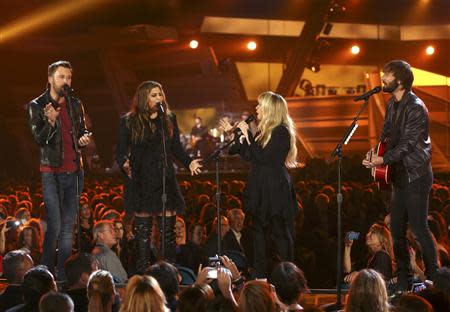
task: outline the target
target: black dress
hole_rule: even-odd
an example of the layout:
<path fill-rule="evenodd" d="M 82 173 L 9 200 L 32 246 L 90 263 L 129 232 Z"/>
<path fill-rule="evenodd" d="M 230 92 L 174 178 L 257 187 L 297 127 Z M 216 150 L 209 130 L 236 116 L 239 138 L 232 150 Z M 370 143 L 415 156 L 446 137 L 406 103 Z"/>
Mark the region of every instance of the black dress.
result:
<path fill-rule="evenodd" d="M 131 137 L 131 132 L 127 125 L 128 114 L 121 118 L 119 130 L 116 158 L 119 168 L 123 168 L 125 161 L 129 158 L 132 174 L 131 180 L 125 173 L 125 179 L 124 202 L 127 214 L 135 212 L 139 212 L 158 213 L 162 212 L 162 200 L 163 150 L 161 139 L 161 120 L 159 117 L 151 120 L 151 127 L 155 130 L 151 136 L 149 129 L 145 129 L 143 142 L 133 143 Z M 185 209 L 185 203 L 179 188 L 173 163 L 176 158 L 179 161 L 188 169 L 191 159 L 181 145 L 179 130 L 175 114 L 171 113 L 168 116 L 172 125 L 171 130 L 166 131 L 166 147 L 168 159 L 168 165 L 166 179 L 167 205 L 165 209 L 175 211 L 181 215 Z"/>
<path fill-rule="evenodd" d="M 289 173 L 285 165 L 285 161 L 290 148 L 290 134 L 287 128 L 281 124 L 272 130 L 272 135 L 270 140 L 264 148 L 255 141 L 253 135 L 249 132 L 250 147 L 245 139 L 242 145 L 237 139 L 229 152 L 231 154 L 239 153 L 242 158 L 250 162 L 250 170 L 246 187 L 244 193 L 244 210 L 251 215 L 253 219 L 257 219 L 265 225 L 271 222 L 271 217 L 280 216 L 290 225 L 291 233 L 293 230 L 293 221 L 299 210 L 295 192 Z"/>
<path fill-rule="evenodd" d="M 237 140 L 230 150 L 230 154 L 239 153 L 244 159 L 249 161 L 251 166 L 244 195 L 244 210 L 250 218 L 253 238 L 253 265 L 255 278 L 265 278 L 279 259 L 283 261 L 293 261 L 294 220 L 299 211 L 294 188 L 288 171 L 285 165 L 286 158 L 290 149 L 290 133 L 284 125 L 278 125 L 272 131 L 271 139 L 264 148 L 255 141 L 251 133 L 249 135 L 250 145 L 245 141 L 241 145 Z"/>

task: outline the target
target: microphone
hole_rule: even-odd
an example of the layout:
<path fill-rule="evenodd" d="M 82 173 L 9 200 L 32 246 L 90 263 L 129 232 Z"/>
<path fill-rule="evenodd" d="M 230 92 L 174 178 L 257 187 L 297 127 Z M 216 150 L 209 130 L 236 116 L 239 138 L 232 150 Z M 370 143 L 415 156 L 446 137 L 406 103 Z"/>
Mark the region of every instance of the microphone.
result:
<path fill-rule="evenodd" d="M 63 85 L 62 90 L 64 94 L 65 95 L 69 95 L 73 93 L 74 91 L 68 84 L 64 84 L 66 85 Z"/>
<path fill-rule="evenodd" d="M 163 114 L 165 114 L 165 109 L 163 104 L 161 103 L 163 102 L 157 102 L 156 107 L 157 105 L 158 111 L 159 111 Z"/>
<path fill-rule="evenodd" d="M 248 124 L 255 120 L 255 116 L 253 115 L 249 115 L 245 120 L 246 123 Z M 240 137 L 242 135 L 242 131 L 238 128 L 237 127 L 234 131 L 237 136 Z"/>
<path fill-rule="evenodd" d="M 364 100 L 368 98 L 374 94 L 379 93 L 382 89 L 379 85 L 371 90 L 361 95 L 354 98 L 353 100 L 356 101 Z"/>

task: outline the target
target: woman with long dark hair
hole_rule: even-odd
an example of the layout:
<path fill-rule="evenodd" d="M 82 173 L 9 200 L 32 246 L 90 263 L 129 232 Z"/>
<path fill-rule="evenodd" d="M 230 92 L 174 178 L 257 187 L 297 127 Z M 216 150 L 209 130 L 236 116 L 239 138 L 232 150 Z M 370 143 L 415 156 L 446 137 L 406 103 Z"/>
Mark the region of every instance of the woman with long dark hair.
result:
<path fill-rule="evenodd" d="M 296 167 L 296 159 L 297 155 L 295 126 L 288 112 L 287 103 L 281 95 L 268 91 L 259 95 L 256 108 L 258 123 L 256 133 L 252 133 L 247 122 L 241 122 L 236 126 L 242 131 L 242 136 L 236 139 L 234 146 L 230 149 L 230 153 L 239 153 L 242 158 L 250 162 L 251 167 L 246 188 L 244 194 L 245 211 L 252 221 L 252 230 L 254 238 L 254 266 L 256 278 L 265 278 L 270 270 L 270 264 L 268 260 L 273 256 L 284 261 L 293 261 L 293 243 L 294 221 L 298 211 L 298 205 L 293 185 L 287 168 Z M 233 129 L 230 124 L 221 120 L 221 126 L 225 131 Z M 273 247 L 273 254 L 269 251 L 267 247 Z"/>
<path fill-rule="evenodd" d="M 125 174 L 125 191 L 124 196 L 127 215 L 134 214 L 134 229 L 138 252 L 137 271 L 142 273 L 151 260 L 150 237 L 152 226 L 153 215 L 157 216 L 160 234 L 162 230 L 162 218 L 165 218 L 165 259 L 174 263 L 176 246 L 174 229 L 177 215 L 183 213 L 185 209 L 185 203 L 180 191 L 172 161 L 176 159 L 189 169 L 192 175 L 199 174 L 201 166 L 198 160 L 192 160 L 187 154 L 180 143 L 179 130 L 175 114 L 170 111 L 161 84 L 153 81 L 147 81 L 140 84 L 135 93 L 132 109 L 125 116 L 121 118 L 116 156 L 116 160 L 119 166 Z M 163 171 L 164 162 L 163 158 L 162 129 L 164 129 L 167 155 L 166 183 L 167 203 L 165 216 L 162 215 Z M 158 108 L 160 103 L 163 109 Z"/>

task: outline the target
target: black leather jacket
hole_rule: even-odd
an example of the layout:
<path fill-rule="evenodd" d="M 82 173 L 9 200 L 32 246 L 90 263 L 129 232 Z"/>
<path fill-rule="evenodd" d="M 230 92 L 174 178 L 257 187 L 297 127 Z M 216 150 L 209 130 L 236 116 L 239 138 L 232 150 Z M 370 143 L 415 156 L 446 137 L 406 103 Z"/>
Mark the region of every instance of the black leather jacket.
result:
<path fill-rule="evenodd" d="M 63 153 L 61 126 L 60 118 L 57 119 L 54 127 L 51 126 L 44 114 L 43 108 L 51 101 L 49 90 L 48 90 L 32 101 L 28 104 L 29 124 L 34 141 L 40 146 L 40 164 L 46 166 L 58 167 L 62 165 Z M 70 105 L 67 105 L 68 114 L 72 122 L 72 134 L 74 145 L 74 149 L 77 155 L 77 162 L 81 167 L 81 156 L 80 149 L 78 145 L 78 139 L 88 132 L 85 125 L 84 109 L 82 103 L 77 97 L 70 96 Z"/>
<path fill-rule="evenodd" d="M 395 126 L 393 129 L 394 107 L 394 96 L 389 100 L 387 105 L 383 130 L 381 137 L 382 143 L 386 140 L 389 142 L 388 149 L 383 157 L 384 165 L 390 165 L 398 163 L 402 164 L 408 177 L 408 181 L 411 182 L 432 171 L 431 164 L 431 142 L 429 134 L 429 126 L 428 111 L 423 101 L 410 91 L 406 91 L 398 105 Z"/>

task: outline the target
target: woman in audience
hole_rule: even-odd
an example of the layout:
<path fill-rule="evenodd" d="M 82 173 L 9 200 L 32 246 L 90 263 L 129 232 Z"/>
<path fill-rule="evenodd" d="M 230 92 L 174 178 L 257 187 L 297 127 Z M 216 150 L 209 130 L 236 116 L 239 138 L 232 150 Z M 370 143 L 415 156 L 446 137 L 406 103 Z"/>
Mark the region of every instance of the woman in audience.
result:
<path fill-rule="evenodd" d="M 195 284 L 181 292 L 179 300 L 178 309 L 179 312 L 206 312 L 208 303 L 214 299 L 214 293 L 211 287 L 207 284 Z"/>
<path fill-rule="evenodd" d="M 91 208 L 89 206 L 88 201 L 82 201 L 80 208 L 80 217 L 81 241 L 80 252 L 86 252 L 90 253 L 93 248 L 93 235 L 92 233 L 93 221 Z"/>
<path fill-rule="evenodd" d="M 35 228 L 29 225 L 26 225 L 20 230 L 18 242 L 18 248 L 27 251 L 30 255 L 35 263 L 39 263 L 42 255 L 41 246 L 41 240 L 37 231 Z"/>
<path fill-rule="evenodd" d="M 357 273 L 352 283 L 345 308 L 345 312 L 389 312 L 390 307 L 388 301 L 386 286 L 382 276 L 377 271 L 370 269 L 364 269 Z"/>
<path fill-rule="evenodd" d="M 274 289 L 271 288 L 271 285 L 266 282 L 258 280 L 247 282 L 244 286 L 238 303 L 239 311 L 244 312 L 275 312 L 279 310 L 275 293 Z"/>
<path fill-rule="evenodd" d="M 391 234 L 387 226 L 376 223 L 371 226 L 366 236 L 366 245 L 369 251 L 369 258 L 367 268 L 375 270 L 381 274 L 386 281 L 392 278 L 393 266 L 393 254 Z M 352 272 L 351 249 L 353 242 L 346 237 L 344 253 L 344 273 L 350 273 L 343 280 L 350 285 L 358 272 L 356 271 Z"/>
<path fill-rule="evenodd" d="M 88 309 L 89 312 L 112 312 L 112 307 L 116 293 L 112 275 L 107 271 L 103 270 L 99 270 L 92 273 L 89 279 L 87 287 L 87 294 L 89 302 Z"/>
<path fill-rule="evenodd" d="M 154 312 L 165 312 L 169 310 L 165 306 L 165 297 L 157 281 L 153 277 L 146 275 L 140 276 L 135 274 L 128 282 L 123 303 L 121 305 L 120 312 L 145 312 L 149 311 Z"/>
<path fill-rule="evenodd" d="M 186 227 L 185 222 L 182 217 L 177 216 L 176 219 L 175 229 L 176 241 L 176 245 L 178 246 L 185 245 L 186 243 Z"/>

